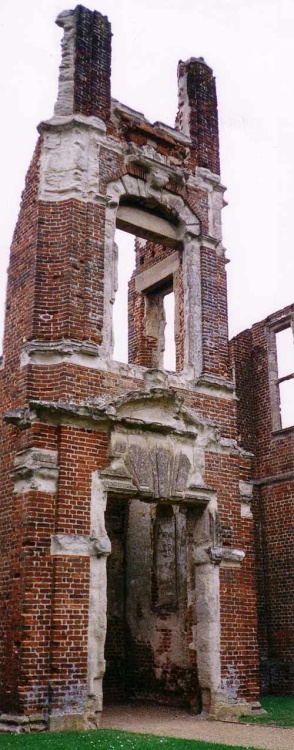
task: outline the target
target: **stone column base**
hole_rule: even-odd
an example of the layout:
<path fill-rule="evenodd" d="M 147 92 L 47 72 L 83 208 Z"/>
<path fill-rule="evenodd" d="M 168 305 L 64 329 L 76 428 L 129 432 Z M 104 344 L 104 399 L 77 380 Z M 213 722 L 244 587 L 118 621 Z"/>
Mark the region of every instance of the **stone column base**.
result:
<path fill-rule="evenodd" d="M 51 714 L 48 719 L 48 730 L 52 732 L 73 731 L 83 731 L 91 729 L 98 729 L 100 725 L 101 711 L 99 712 L 95 712 L 95 716 L 91 715 L 89 717 L 87 713 L 78 713 L 60 712 Z"/>
<path fill-rule="evenodd" d="M 17 734 L 24 733 L 35 733 L 45 731 L 47 728 L 47 722 L 42 714 L 33 714 L 29 716 L 21 716 L 9 714 L 0 714 L 0 733 L 13 733 Z"/>
<path fill-rule="evenodd" d="M 84 714 L 80 713 L 75 713 L 61 712 L 59 713 L 53 714 L 48 717 L 48 730 L 52 732 L 75 731 L 82 731 L 86 729 L 86 723 L 85 719 Z"/>
<path fill-rule="evenodd" d="M 263 709 L 258 701 L 249 703 L 245 702 L 230 703 L 222 702 L 218 702 L 212 703 L 209 713 L 207 717 L 209 720 L 237 722 L 241 716 L 266 714 L 267 712 Z"/>

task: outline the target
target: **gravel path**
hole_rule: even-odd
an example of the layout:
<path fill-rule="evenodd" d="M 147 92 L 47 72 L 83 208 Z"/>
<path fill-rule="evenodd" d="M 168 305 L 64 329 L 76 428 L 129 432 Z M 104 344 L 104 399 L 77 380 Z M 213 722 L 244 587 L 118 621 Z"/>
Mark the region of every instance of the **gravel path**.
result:
<path fill-rule="evenodd" d="M 294 729 L 223 722 L 206 721 L 179 709 L 175 709 L 158 706 L 147 706 L 119 705 L 104 708 L 102 718 L 101 728 L 113 728 L 135 732 L 191 739 L 203 740 L 222 744 L 233 745 L 269 750 L 294 750 Z"/>

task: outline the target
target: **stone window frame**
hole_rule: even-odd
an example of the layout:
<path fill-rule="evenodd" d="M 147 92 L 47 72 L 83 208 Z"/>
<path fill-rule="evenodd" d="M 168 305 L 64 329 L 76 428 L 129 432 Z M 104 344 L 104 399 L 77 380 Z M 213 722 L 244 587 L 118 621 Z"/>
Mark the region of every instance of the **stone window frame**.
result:
<path fill-rule="evenodd" d="M 113 269 L 104 277 L 104 308 L 103 343 L 100 348 L 100 354 L 108 359 L 113 359 L 112 318 L 112 305 L 116 282 L 116 271 L 117 253 L 114 240 L 116 227 L 125 230 L 128 223 L 127 216 L 122 216 L 121 211 L 124 203 L 129 200 L 141 215 L 148 217 L 148 203 L 149 199 L 167 214 L 173 215 L 176 223 L 169 226 L 168 244 L 178 250 L 182 250 L 184 296 L 184 325 L 185 329 L 183 374 L 190 379 L 199 378 L 202 372 L 202 338 L 201 334 L 202 316 L 200 259 L 201 233 L 200 221 L 180 195 L 171 193 L 163 187 L 168 181 L 170 175 L 164 174 L 163 184 L 158 184 L 158 173 L 151 175 L 147 182 L 128 174 L 108 184 L 107 191 L 105 225 L 105 268 Z M 138 231 L 138 236 L 144 236 L 156 241 L 156 234 L 160 235 L 169 222 L 153 213 L 152 218 L 149 210 L 149 218 L 156 223 L 155 236 L 148 230 Z M 136 235 L 136 224 L 131 231 Z M 145 209 L 139 211 L 146 200 Z M 177 370 L 176 375 L 181 374 Z"/>
<path fill-rule="evenodd" d="M 270 390 L 271 402 L 272 428 L 273 432 L 276 432 L 289 429 L 293 429 L 294 425 L 283 427 L 282 422 L 280 388 L 281 383 L 294 379 L 294 372 L 289 373 L 279 378 L 278 367 L 278 363 L 276 335 L 280 332 L 289 328 L 292 330 L 293 338 L 293 346 L 294 344 L 294 316 L 288 315 L 285 317 L 281 318 L 270 325 L 268 333 L 269 361 L 269 370 Z"/>

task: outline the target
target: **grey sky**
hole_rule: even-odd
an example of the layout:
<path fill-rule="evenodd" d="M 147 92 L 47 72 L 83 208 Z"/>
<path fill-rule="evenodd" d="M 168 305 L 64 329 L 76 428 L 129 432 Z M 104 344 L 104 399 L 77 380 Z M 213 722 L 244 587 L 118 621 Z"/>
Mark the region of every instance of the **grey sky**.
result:
<path fill-rule="evenodd" d="M 177 106 L 177 87 L 176 72 L 178 60 L 202 55 L 214 71 L 217 83 L 220 130 L 222 181 L 228 188 L 226 197 L 230 205 L 223 211 L 224 241 L 231 262 L 228 266 L 230 330 L 232 335 L 293 301 L 293 259 L 292 236 L 294 186 L 293 92 L 294 46 L 294 0 L 94 0 L 88 0 L 84 5 L 108 15 L 113 30 L 112 95 L 130 106 L 143 112 L 151 121 L 160 120 L 173 125 Z M 16 0 L 1 7 L 0 26 L 0 59 L 2 102 L 1 133 L 1 193 L 0 242 L 1 264 L 0 293 L 0 317 L 2 321 L 9 246 L 18 211 L 20 195 L 37 136 L 36 124 L 52 115 L 57 89 L 61 31 L 54 23 L 57 12 L 76 5 L 61 0 Z"/>

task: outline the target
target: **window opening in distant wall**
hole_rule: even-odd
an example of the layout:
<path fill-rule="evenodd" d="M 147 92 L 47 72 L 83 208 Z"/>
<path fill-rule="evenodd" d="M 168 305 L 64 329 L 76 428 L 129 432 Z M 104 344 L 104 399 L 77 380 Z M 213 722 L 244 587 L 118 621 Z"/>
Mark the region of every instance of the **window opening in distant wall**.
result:
<path fill-rule="evenodd" d="M 118 250 L 117 275 L 115 286 L 116 292 L 113 307 L 113 327 L 114 345 L 113 356 L 115 360 L 125 363 L 128 363 L 128 284 L 135 266 L 135 254 L 134 250 L 135 244 L 135 239 L 134 235 L 130 234 L 116 228 L 115 236 L 115 240 Z"/>
<path fill-rule="evenodd" d="M 275 337 L 276 342 L 277 364 L 277 379 L 276 381 L 278 392 L 280 408 L 281 428 L 284 429 L 294 425 L 294 343 L 293 332 L 289 324 L 287 327 L 276 332 Z"/>
<path fill-rule="evenodd" d="M 175 296 L 173 291 L 164 296 L 165 329 L 164 334 L 164 342 L 163 365 L 164 369 L 175 371 L 176 369 L 176 358 L 175 335 Z"/>

